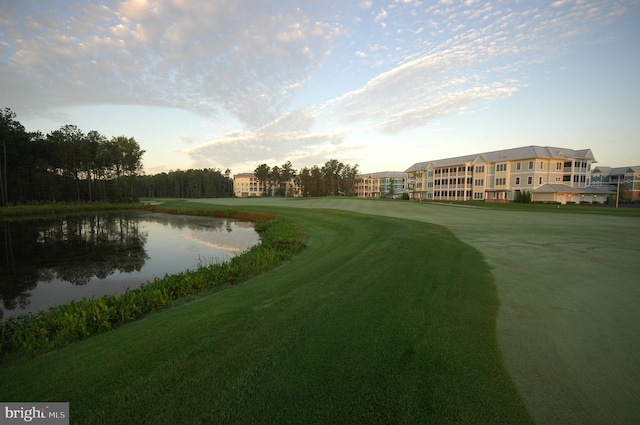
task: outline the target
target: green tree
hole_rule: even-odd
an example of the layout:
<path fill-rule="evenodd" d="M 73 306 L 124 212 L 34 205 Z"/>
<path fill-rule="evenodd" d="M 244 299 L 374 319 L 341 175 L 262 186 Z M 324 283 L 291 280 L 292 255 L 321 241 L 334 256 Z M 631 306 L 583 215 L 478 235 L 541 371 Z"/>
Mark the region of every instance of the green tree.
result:
<path fill-rule="evenodd" d="M 254 170 L 254 174 L 260 183 L 261 185 L 263 195 L 266 195 L 267 187 L 267 183 L 270 178 L 270 167 L 266 164 L 261 164 Z"/>
<path fill-rule="evenodd" d="M 70 200 L 75 199 L 81 201 L 79 166 L 79 159 L 80 143 L 85 137 L 84 133 L 76 126 L 68 124 L 52 132 L 47 135 L 47 140 L 52 144 L 53 150 L 52 164 L 54 169 L 54 173 L 58 174 L 61 178 L 62 192 L 63 199 Z M 75 191 L 75 197 L 70 195 Z"/>
<path fill-rule="evenodd" d="M 340 174 L 344 167 L 344 164 L 335 159 L 331 159 L 325 163 L 326 164 L 322 167 L 322 171 L 324 178 L 324 191 L 323 195 L 336 195 L 340 189 Z"/>
<path fill-rule="evenodd" d="M 116 177 L 117 195 L 117 200 L 130 201 L 135 199 L 135 184 L 136 178 L 142 170 L 142 157 L 145 151 L 140 149 L 140 147 L 133 137 L 118 136 L 111 139 L 109 145 L 111 152 L 112 167 Z"/>
<path fill-rule="evenodd" d="M 342 182 L 342 186 L 344 191 L 347 196 L 355 196 L 355 184 L 356 178 L 359 173 L 358 164 L 352 166 L 348 164 L 343 167 L 340 175 Z"/>
<path fill-rule="evenodd" d="M 271 170 L 269 178 L 269 195 L 273 194 L 276 196 L 281 196 L 285 195 L 281 192 L 280 182 L 281 184 L 281 172 L 280 168 L 276 164 Z M 275 191 L 274 189 L 275 186 Z"/>
<path fill-rule="evenodd" d="M 283 186 L 281 190 L 285 197 L 288 191 L 292 197 L 293 195 L 293 187 L 290 181 L 296 177 L 296 171 L 294 170 L 291 162 L 287 160 L 282 166 L 280 170 L 280 174 L 281 180 Z M 288 187 L 291 190 L 287 190 Z"/>

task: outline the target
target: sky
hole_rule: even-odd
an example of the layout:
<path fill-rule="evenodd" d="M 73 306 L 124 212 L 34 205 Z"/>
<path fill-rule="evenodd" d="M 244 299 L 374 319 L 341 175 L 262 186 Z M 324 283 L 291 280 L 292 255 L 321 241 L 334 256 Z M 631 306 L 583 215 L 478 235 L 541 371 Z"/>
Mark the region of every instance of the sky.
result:
<path fill-rule="evenodd" d="M 404 171 L 414 163 L 529 145 L 591 149 L 599 165 L 619 166 L 640 165 L 640 1 L 636 0 L 352 0 L 141 0 L 109 1 L 85 0 L 0 0 L 0 108 L 10 108 L 27 130 L 48 133 L 70 123 L 87 133 L 94 129 L 109 138 L 122 135 L 134 138 L 145 152 L 143 162 L 146 175 L 192 168 L 230 169 L 233 174 L 252 171 L 261 164 L 272 166 L 291 161 L 295 169 L 320 165 L 331 159 L 358 166 L 361 172 Z"/>

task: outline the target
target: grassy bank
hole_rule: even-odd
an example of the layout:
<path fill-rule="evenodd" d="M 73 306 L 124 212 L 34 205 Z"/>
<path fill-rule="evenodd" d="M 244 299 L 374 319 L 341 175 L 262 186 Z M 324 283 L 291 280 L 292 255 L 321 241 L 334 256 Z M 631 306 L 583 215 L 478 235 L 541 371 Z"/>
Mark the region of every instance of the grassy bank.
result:
<path fill-rule="evenodd" d="M 234 287 L 193 300 L 59 350 L 32 358 L 13 361 L 0 366 L 0 399 L 4 401 L 46 400 L 71 402 L 71 423 L 95 424 L 302 423 L 531 423 L 530 417 L 503 366 L 495 336 L 495 321 L 498 305 L 495 284 L 480 254 L 451 235 L 446 229 L 424 223 L 336 211 L 256 207 L 250 211 L 287 217 L 311 236 L 309 247 L 283 266 Z M 175 203 L 173 208 L 207 209 L 205 204 Z"/>
<path fill-rule="evenodd" d="M 0 362 L 21 355 L 31 355 L 60 348 L 78 340 L 111 330 L 124 323 L 136 320 L 148 314 L 168 307 L 178 300 L 228 285 L 236 284 L 275 268 L 305 247 L 307 236 L 284 219 L 277 219 L 270 215 L 214 209 L 181 212 L 188 214 L 249 220 L 254 222 L 256 231 L 260 234 L 261 243 L 226 262 L 202 266 L 196 269 L 158 278 L 120 294 L 88 298 L 55 307 L 33 314 L 16 317 L 0 323 Z M 180 213 L 174 209 L 164 209 L 169 213 Z"/>
<path fill-rule="evenodd" d="M 107 203 L 103 202 L 83 203 L 73 203 L 52 202 L 48 203 L 38 203 L 4 207 L 0 208 L 0 219 L 19 219 L 43 216 L 62 215 L 100 211 L 116 210 L 135 209 L 142 208 L 142 204 L 138 203 Z"/>

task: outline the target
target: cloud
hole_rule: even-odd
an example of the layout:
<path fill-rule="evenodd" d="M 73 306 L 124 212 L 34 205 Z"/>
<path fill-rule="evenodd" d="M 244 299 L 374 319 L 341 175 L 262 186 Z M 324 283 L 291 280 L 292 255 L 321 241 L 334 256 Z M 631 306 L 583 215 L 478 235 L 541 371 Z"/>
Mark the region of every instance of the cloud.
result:
<path fill-rule="evenodd" d="M 307 15 L 301 8 L 273 12 L 272 2 L 261 0 L 247 2 L 209 1 L 161 1 L 129 0 L 105 5 L 73 2 L 58 10 L 46 10 L 46 3 L 10 11 L 11 15 L 4 20 L 8 25 L 4 35 L 9 46 L 4 48 L 0 76 L 18 89 L 7 88 L 7 102 L 25 104 L 32 98 L 39 97 L 43 108 L 91 103 L 140 104 L 177 107 L 207 114 L 230 113 L 250 127 L 256 128 L 274 119 L 286 110 L 295 92 L 324 61 L 336 39 L 342 35 L 344 29 L 338 24 Z"/>
<path fill-rule="evenodd" d="M 607 19 L 619 12 L 620 6 L 599 6 L 594 13 L 594 4 L 579 4 L 560 14 L 551 9 L 539 10 L 535 7 L 529 8 L 495 10 L 491 4 L 467 1 L 465 10 L 451 10 L 446 18 L 441 19 L 435 31 L 426 30 L 432 39 L 424 41 L 427 52 L 422 54 L 408 53 L 403 60 L 396 60 L 397 66 L 372 78 L 360 87 L 328 101 L 319 110 L 320 114 L 333 122 L 334 126 L 357 126 L 389 134 L 393 134 L 427 125 L 437 118 L 476 108 L 484 108 L 487 104 L 512 95 L 527 85 L 527 71 L 530 66 L 542 63 L 564 52 L 569 41 L 595 25 L 607 24 Z M 440 0 L 439 5 L 453 6 L 453 2 Z M 435 45 L 434 40 L 442 40 Z M 439 13 L 437 8 L 432 13 Z"/>
<path fill-rule="evenodd" d="M 375 19 L 376 22 L 378 22 L 382 21 L 388 17 L 388 13 L 385 9 L 381 9 L 379 13 L 377 15 Z"/>
<path fill-rule="evenodd" d="M 428 3 L 417 0 L 388 0 L 383 7 L 368 0 L 350 3 L 336 0 L 312 0 L 301 2 L 202 0 L 112 0 L 101 3 L 78 1 L 41 2 L 24 0 L 4 9 L 0 17 L 0 86 L 6 106 L 42 115 L 63 113 L 66 106 L 101 104 L 161 106 L 193 111 L 222 122 L 231 119 L 217 135 L 183 135 L 178 142 L 191 145 L 187 153 L 202 166 L 244 164 L 248 161 L 275 162 L 296 158 L 316 158 L 317 152 L 332 153 L 353 149 L 348 135 L 367 132 L 394 134 L 428 125 L 440 117 L 481 108 L 518 91 L 528 84 L 530 68 L 565 53 L 572 42 L 620 19 L 636 0 L 610 2 L 557 0 L 553 3 L 513 1 L 443 0 Z"/>
<path fill-rule="evenodd" d="M 311 157 L 321 156 L 320 152 L 337 152 L 342 150 L 340 146 L 344 136 L 338 133 L 303 133 L 299 134 L 289 133 L 275 134 L 256 132 L 239 137 L 214 140 L 210 142 L 186 151 L 187 155 L 192 159 L 196 167 L 227 167 L 253 170 L 257 164 L 264 163 L 273 164 L 290 160 L 295 163 L 300 163 Z M 305 163 L 301 165 L 314 165 Z"/>

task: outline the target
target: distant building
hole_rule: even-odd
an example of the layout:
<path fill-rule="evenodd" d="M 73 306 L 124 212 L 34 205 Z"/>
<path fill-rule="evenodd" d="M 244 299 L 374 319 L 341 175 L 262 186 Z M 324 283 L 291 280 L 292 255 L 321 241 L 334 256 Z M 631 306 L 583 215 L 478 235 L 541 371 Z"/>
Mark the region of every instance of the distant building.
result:
<path fill-rule="evenodd" d="M 233 180 L 233 186 L 234 196 L 239 197 L 253 197 L 262 196 L 264 191 L 262 183 L 255 177 L 254 173 L 242 173 L 234 175 Z"/>
<path fill-rule="evenodd" d="M 296 197 L 301 196 L 300 186 L 297 179 L 293 178 L 287 181 L 277 182 L 260 182 L 254 173 L 241 173 L 233 176 L 234 188 L 234 196 L 239 197 L 255 197 L 264 196 L 266 192 L 271 196 L 277 196 Z"/>
<path fill-rule="evenodd" d="M 600 186 L 609 187 L 614 194 L 617 189 L 618 184 L 624 185 L 624 190 L 628 192 L 631 201 L 640 201 L 640 166 L 611 167 L 605 166 L 598 166 L 592 170 L 591 174 L 592 174 L 591 184 L 594 186 Z"/>
<path fill-rule="evenodd" d="M 608 188 L 590 186 L 591 164 L 597 162 L 589 149 L 577 150 L 553 147 L 527 146 L 522 147 L 417 163 L 406 170 L 408 177 L 408 191 L 412 199 L 457 201 L 474 200 L 481 200 L 489 202 L 504 202 L 515 201 L 519 195 L 530 192 L 532 202 L 582 203 L 605 202 L 609 192 Z"/>
<path fill-rule="evenodd" d="M 401 198 L 403 194 L 407 192 L 407 178 L 408 176 L 406 172 L 396 172 L 387 171 L 381 172 L 357 175 L 355 181 L 355 196 L 365 198 L 390 198 L 394 199 Z"/>

